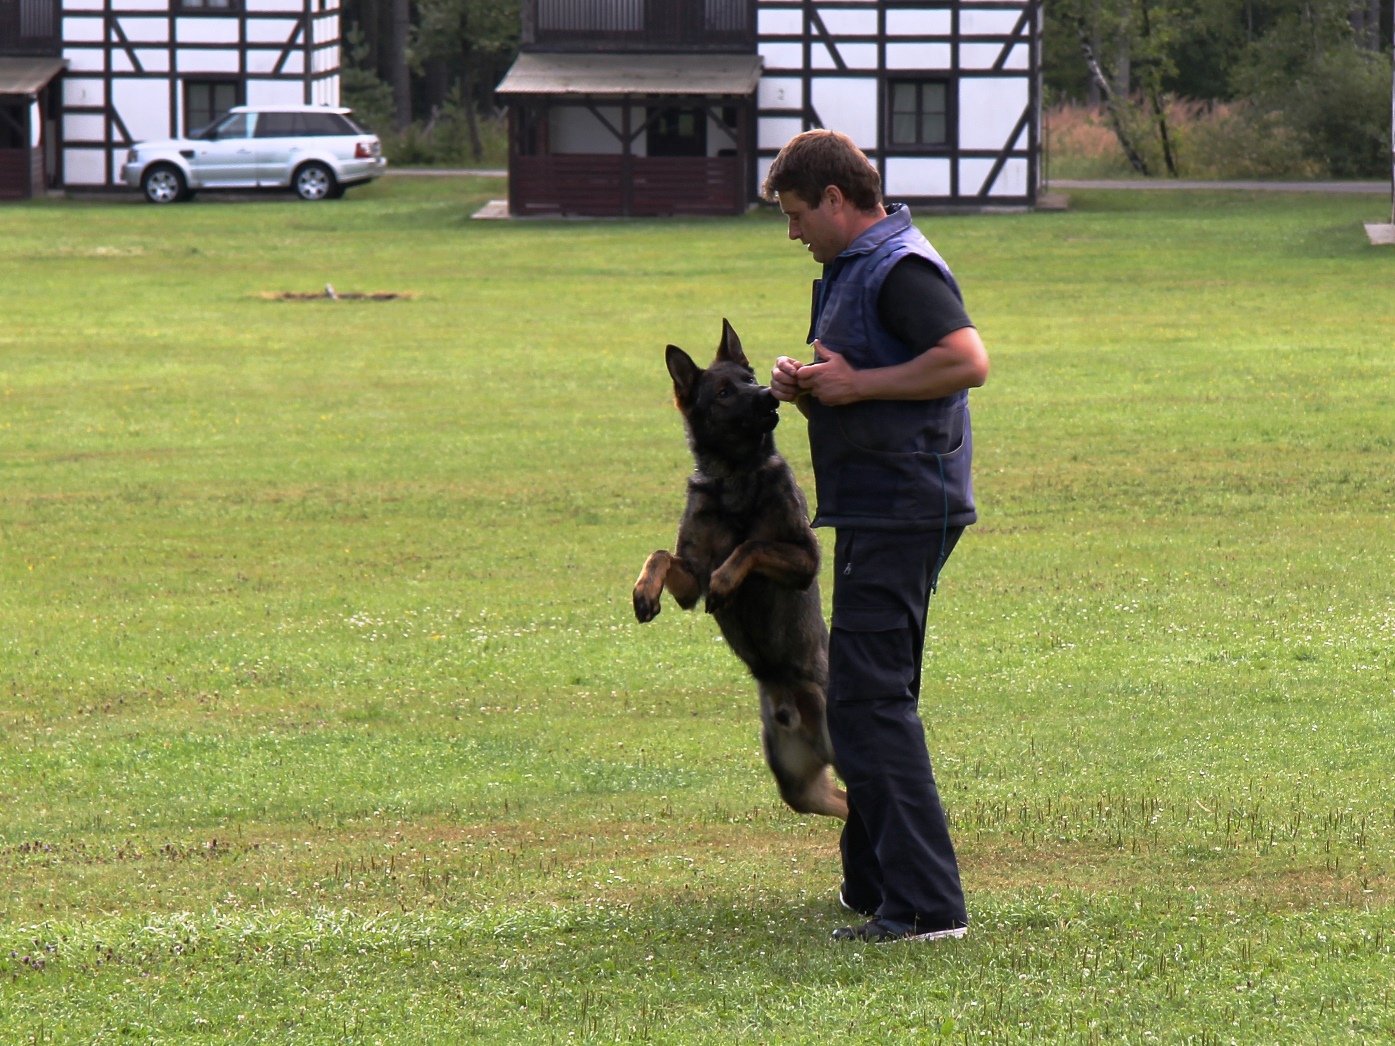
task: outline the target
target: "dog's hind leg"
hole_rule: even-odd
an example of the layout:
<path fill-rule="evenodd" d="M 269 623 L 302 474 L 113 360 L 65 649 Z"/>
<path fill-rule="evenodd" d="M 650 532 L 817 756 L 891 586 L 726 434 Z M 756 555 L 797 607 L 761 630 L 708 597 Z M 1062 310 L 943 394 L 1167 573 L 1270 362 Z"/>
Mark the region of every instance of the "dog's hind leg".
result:
<path fill-rule="evenodd" d="M 699 582 L 687 564 L 679 557 L 667 551 L 659 550 L 649 556 L 633 590 L 633 601 L 635 613 L 639 622 L 645 623 L 657 616 L 661 608 L 660 596 L 665 587 L 684 610 L 691 609 L 696 605 L 700 592 Z"/>
<path fill-rule="evenodd" d="M 762 741 L 767 763 L 774 777 L 783 800 L 796 812 L 818 814 L 846 820 L 848 815 L 846 793 L 836 787 L 829 774 L 831 746 L 827 741 L 827 729 L 822 717 L 810 714 L 816 710 L 807 706 L 809 694 L 761 684 Z"/>

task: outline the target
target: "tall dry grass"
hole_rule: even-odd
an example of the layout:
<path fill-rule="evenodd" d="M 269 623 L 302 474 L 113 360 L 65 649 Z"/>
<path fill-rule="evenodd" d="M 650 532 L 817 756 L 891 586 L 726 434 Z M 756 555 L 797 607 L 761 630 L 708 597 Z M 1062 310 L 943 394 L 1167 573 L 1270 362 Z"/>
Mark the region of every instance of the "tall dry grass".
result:
<path fill-rule="evenodd" d="M 1198 179 L 1316 178 L 1328 174 L 1322 165 L 1304 156 L 1296 136 L 1272 114 L 1264 113 L 1246 102 L 1212 103 L 1175 99 L 1168 104 L 1166 114 L 1169 134 L 1180 177 Z M 1141 177 L 1129 163 L 1103 111 L 1082 104 L 1066 103 L 1048 107 L 1044 113 L 1048 179 Z M 1147 163 L 1150 176 L 1167 176 L 1157 127 L 1141 104 L 1135 105 L 1127 123 Z"/>

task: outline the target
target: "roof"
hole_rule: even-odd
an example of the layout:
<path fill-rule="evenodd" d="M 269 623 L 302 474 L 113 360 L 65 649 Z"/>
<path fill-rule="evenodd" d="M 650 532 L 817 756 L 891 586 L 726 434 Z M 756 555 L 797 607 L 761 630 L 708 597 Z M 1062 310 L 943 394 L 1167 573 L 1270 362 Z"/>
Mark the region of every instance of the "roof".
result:
<path fill-rule="evenodd" d="M 347 108 L 322 105 L 283 103 L 273 103 L 269 104 L 243 105 L 231 107 L 227 112 L 232 113 L 309 112 L 321 113 L 326 112 L 344 115 L 349 115 L 353 111 Z"/>
<path fill-rule="evenodd" d="M 0 95 L 33 95 L 43 88 L 68 65 L 67 59 L 48 57 L 0 57 Z"/>
<path fill-rule="evenodd" d="M 495 91 L 501 96 L 564 95 L 589 96 L 716 95 L 749 95 L 755 88 L 761 72 L 761 57 L 754 54 L 543 53 L 521 53 Z"/>

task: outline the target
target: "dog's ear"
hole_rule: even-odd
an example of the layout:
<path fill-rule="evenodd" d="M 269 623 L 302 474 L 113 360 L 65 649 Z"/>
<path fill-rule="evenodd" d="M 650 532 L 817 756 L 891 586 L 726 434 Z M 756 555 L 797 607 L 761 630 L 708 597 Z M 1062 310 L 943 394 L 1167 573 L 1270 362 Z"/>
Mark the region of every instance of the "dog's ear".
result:
<path fill-rule="evenodd" d="M 724 318 L 722 339 L 718 349 L 716 358 L 719 362 L 724 360 L 737 364 L 750 370 L 750 365 L 743 351 L 740 340 L 728 320 Z"/>
<path fill-rule="evenodd" d="M 668 370 L 673 380 L 676 399 L 680 406 L 690 401 L 702 371 L 684 350 L 671 344 L 666 347 L 666 361 Z"/>

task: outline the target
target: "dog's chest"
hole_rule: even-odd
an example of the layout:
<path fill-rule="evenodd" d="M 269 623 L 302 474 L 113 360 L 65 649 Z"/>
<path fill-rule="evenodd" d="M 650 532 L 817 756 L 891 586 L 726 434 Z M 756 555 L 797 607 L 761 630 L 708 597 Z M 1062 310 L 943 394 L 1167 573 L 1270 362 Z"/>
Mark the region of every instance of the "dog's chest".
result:
<path fill-rule="evenodd" d="M 717 481 L 695 481 L 690 488 L 690 506 L 679 544 L 688 546 L 681 552 L 704 575 L 719 566 L 739 544 L 770 530 L 772 521 L 764 485 L 753 476 Z"/>

